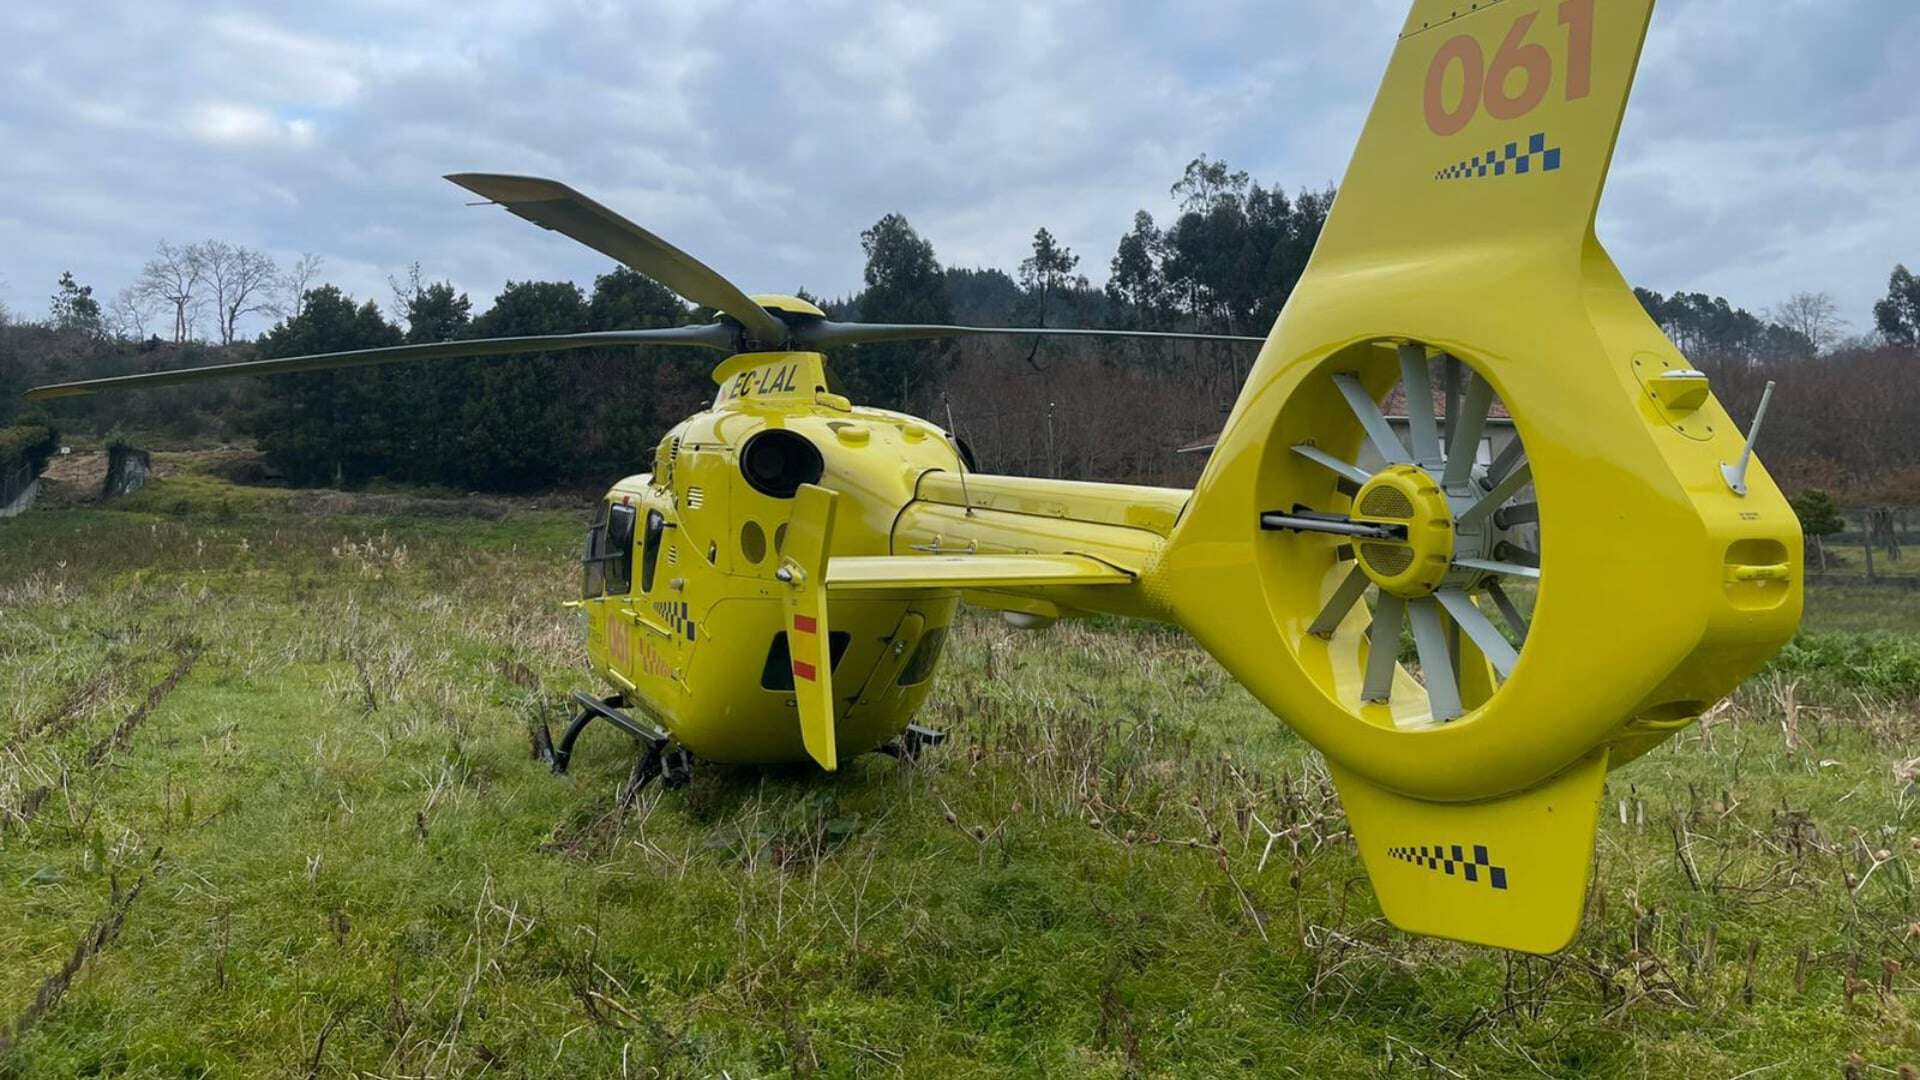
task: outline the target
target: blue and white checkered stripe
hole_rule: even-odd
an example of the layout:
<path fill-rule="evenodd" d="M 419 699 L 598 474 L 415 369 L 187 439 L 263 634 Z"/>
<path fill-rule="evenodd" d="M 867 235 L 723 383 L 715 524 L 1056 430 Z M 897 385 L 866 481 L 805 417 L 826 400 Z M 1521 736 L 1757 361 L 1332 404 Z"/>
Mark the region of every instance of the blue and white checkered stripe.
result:
<path fill-rule="evenodd" d="M 1519 142 L 1507 142 L 1503 148 L 1488 149 L 1484 154 L 1437 170 L 1435 180 L 1453 180 L 1535 174 L 1560 170 L 1563 151 L 1557 146 L 1549 147 L 1546 133 L 1534 133 L 1528 141 L 1524 153 Z"/>
<path fill-rule="evenodd" d="M 1505 891 L 1508 887 L 1507 868 L 1491 864 L 1488 846 L 1454 844 L 1389 848 L 1388 853 L 1391 858 L 1451 876 L 1461 876 L 1466 882 L 1478 883 L 1484 880 L 1492 889 Z"/>

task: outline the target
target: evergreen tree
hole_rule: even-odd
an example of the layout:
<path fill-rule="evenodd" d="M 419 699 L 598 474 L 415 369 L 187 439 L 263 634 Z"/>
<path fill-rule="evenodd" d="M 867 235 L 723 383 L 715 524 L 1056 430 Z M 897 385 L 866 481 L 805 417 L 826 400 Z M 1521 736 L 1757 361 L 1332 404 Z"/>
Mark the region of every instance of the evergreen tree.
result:
<path fill-rule="evenodd" d="M 391 392 L 389 369 L 372 367 L 274 376 L 269 379 L 266 404 L 256 420 L 256 435 L 270 462 L 296 483 L 352 485 L 393 470 L 402 449 L 388 410 Z M 259 342 L 262 359 L 389 346 L 402 343 L 400 330 L 386 321 L 372 301 L 361 305 L 330 284 L 307 292 L 299 315 L 275 325 Z"/>
<path fill-rule="evenodd" d="M 31 383 L 27 365 L 21 355 L 15 335 L 8 332 L 8 319 L 4 308 L 0 308 L 0 426 L 11 422 L 25 405 L 22 396 Z"/>
<path fill-rule="evenodd" d="M 588 308 L 589 325 L 595 331 L 667 327 L 681 325 L 689 321 L 690 313 L 686 306 L 672 291 L 643 275 L 624 266 L 616 266 L 607 273 L 596 276 Z"/>
<path fill-rule="evenodd" d="M 720 356 L 702 349 L 625 347 L 568 354 L 563 363 L 570 373 L 567 383 L 576 399 L 573 407 L 591 422 L 568 467 L 571 472 L 603 479 L 646 469 L 655 445 L 667 428 L 710 401 L 715 391 L 710 372 Z M 675 294 L 647 277 L 623 266 L 596 277 L 587 309 L 589 328 L 598 331 L 678 326 L 689 322 L 692 314 Z"/>
<path fill-rule="evenodd" d="M 392 475 L 423 483 L 444 482 L 461 452 L 458 421 L 469 390 L 474 361 L 445 361 L 396 365 L 386 372 L 391 393 L 387 403 L 392 423 L 405 446 Z M 416 264 L 407 284 L 394 286 L 406 324 L 406 344 L 427 344 L 460 339 L 470 335 L 472 301 L 448 282 L 423 284 Z"/>
<path fill-rule="evenodd" d="M 1820 569 L 1825 572 L 1824 537 L 1844 532 L 1846 523 L 1832 497 L 1826 491 L 1814 489 L 1792 496 L 1789 504 L 1799 520 L 1805 536 L 1813 540 Z"/>
<path fill-rule="evenodd" d="M 1195 159 L 1170 191 L 1181 212 L 1163 232 L 1144 210 L 1136 214 L 1133 230 L 1122 238 L 1114 259 L 1107 295 L 1120 310 L 1119 319 L 1131 325 L 1170 328 L 1177 323 L 1200 330 L 1235 333 L 1260 333 L 1271 327 L 1305 270 L 1334 199 L 1333 190 L 1304 191 L 1294 200 L 1278 187 L 1267 188 L 1253 182 L 1248 174 L 1203 156 Z"/>
<path fill-rule="evenodd" d="M 1877 328 L 1891 344 L 1910 346 L 1920 345 L 1920 278 L 1916 278 L 1904 265 L 1896 265 L 1890 277 L 1887 297 L 1876 304 L 1874 309 Z"/>
<path fill-rule="evenodd" d="M 93 287 L 79 285 L 71 271 L 65 271 L 60 277 L 57 291 L 50 299 L 50 322 L 55 330 L 82 333 L 91 338 L 102 337 L 103 324 L 100 304 L 93 297 Z"/>
<path fill-rule="evenodd" d="M 1032 242 L 1032 254 L 1019 264 L 1019 279 L 1031 305 L 1034 326 L 1047 326 L 1051 307 L 1064 294 L 1075 288 L 1086 289 L 1086 277 L 1072 275 L 1080 260 L 1069 248 L 1058 243 L 1047 228 L 1041 227 L 1035 233 Z"/>
<path fill-rule="evenodd" d="M 574 399 L 571 386 L 551 354 L 469 360 L 462 365 L 465 394 L 457 414 L 456 456 L 443 467 L 448 478 L 459 485 L 486 490 L 527 490 L 552 484 L 562 475 L 576 440 L 577 425 L 569 407 Z M 573 333 L 587 329 L 587 305 L 579 287 L 569 282 L 509 282 L 489 310 L 472 323 L 472 336 L 484 338 Z"/>
<path fill-rule="evenodd" d="M 1106 292 L 1121 324 L 1118 328 L 1155 330 L 1165 327 L 1167 285 L 1161 270 L 1161 261 L 1164 256 L 1164 239 L 1151 214 L 1144 209 L 1136 212 L 1133 229 L 1123 237 L 1111 262 Z"/>
<path fill-rule="evenodd" d="M 1680 291 L 1666 297 L 1655 291 L 1635 288 L 1636 298 L 1679 350 L 1699 367 L 1729 364 L 1742 367 L 1761 361 L 1800 359 L 1813 355 L 1816 347 L 1803 334 L 1755 316 L 1745 309 L 1734 307 L 1724 298 Z"/>
<path fill-rule="evenodd" d="M 1011 325 L 1018 319 L 1017 313 L 1023 298 L 1020 286 L 1005 272 L 996 268 L 949 268 L 944 271 L 945 285 L 954 319 L 964 325 L 1000 326 Z"/>
<path fill-rule="evenodd" d="M 862 233 L 862 245 L 867 258 L 864 274 L 865 289 L 860 301 L 860 319 L 870 322 L 951 324 L 952 304 L 946 290 L 946 279 L 930 243 L 919 236 L 904 216 L 893 212 Z M 856 402 L 888 408 L 906 408 L 916 386 L 942 378 L 951 363 L 952 351 L 945 341 L 883 343 L 854 347 L 833 360 L 838 376 Z"/>
<path fill-rule="evenodd" d="M 440 282 L 420 287 L 409 299 L 405 311 L 407 326 L 404 338 L 409 345 L 455 340 L 465 335 L 471 322 L 471 301 L 465 293 L 456 293 L 450 282 Z"/>

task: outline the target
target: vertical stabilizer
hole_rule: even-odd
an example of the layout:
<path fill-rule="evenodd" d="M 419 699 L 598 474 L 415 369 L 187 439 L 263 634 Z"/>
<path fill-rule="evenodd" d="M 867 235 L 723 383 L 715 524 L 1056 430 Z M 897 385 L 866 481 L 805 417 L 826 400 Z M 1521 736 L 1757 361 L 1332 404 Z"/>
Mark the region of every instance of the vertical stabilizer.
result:
<path fill-rule="evenodd" d="M 1494 0 L 1469 6 L 1452 0 L 1419 0 L 1408 19 L 1316 252 L 1317 259 L 1391 258 L 1394 251 L 1481 246 L 1520 234 L 1552 242 L 1562 257 L 1575 258 L 1593 223 L 1649 23 L 1653 0 Z"/>
<path fill-rule="evenodd" d="M 827 596 L 827 567 L 837 499 L 836 493 L 814 485 L 802 485 L 798 491 L 778 574 L 787 587 L 784 602 L 787 638 L 802 736 L 807 751 L 825 771 L 836 771 L 838 763 Z"/>

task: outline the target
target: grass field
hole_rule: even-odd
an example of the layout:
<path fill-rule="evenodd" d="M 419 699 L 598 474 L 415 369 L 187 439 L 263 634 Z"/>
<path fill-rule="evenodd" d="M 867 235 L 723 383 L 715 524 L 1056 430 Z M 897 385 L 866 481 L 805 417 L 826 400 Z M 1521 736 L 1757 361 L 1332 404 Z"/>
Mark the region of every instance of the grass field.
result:
<path fill-rule="evenodd" d="M 1586 930 L 1566 954 L 1545 960 L 1406 937 L 1382 923 L 1317 758 L 1180 634 L 1105 624 L 1023 636 L 974 617 L 958 633 L 926 720 L 955 738 L 916 767 L 865 759 L 837 775 L 702 767 L 688 790 L 649 793 L 629 815 L 611 814 L 631 751 L 608 730 L 589 733 L 567 779 L 529 760 L 528 723 L 560 720 L 567 691 L 590 688 L 570 612 L 579 515 L 544 510 L 478 517 L 301 512 L 297 499 L 246 497 L 199 477 L 162 481 L 123 508 L 35 512 L 0 528 L 0 1076 L 34 1076 L 1400 1076 L 1873 1076 L 1920 1059 L 1916 989 L 1920 632 L 1912 593 L 1860 588 L 1816 594 L 1803 639 L 1711 719 L 1611 779 Z"/>

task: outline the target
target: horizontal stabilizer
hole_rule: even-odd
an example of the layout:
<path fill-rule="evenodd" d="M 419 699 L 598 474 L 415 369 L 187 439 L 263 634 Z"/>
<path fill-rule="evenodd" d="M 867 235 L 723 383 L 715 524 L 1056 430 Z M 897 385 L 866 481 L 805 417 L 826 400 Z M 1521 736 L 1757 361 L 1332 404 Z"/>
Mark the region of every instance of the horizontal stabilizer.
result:
<path fill-rule="evenodd" d="M 1566 948 L 1577 931 L 1589 881 L 1607 753 L 1600 749 L 1545 784 L 1505 798 L 1471 803 L 1439 803 L 1411 799 L 1383 789 L 1330 762 L 1329 767 L 1384 914 L 1403 931 L 1546 955 Z"/>
<path fill-rule="evenodd" d="M 1125 585 L 1134 581 L 1133 575 L 1091 557 L 1072 554 L 1023 554 L 1019 555 L 955 555 L 844 557 L 832 560 L 827 569 L 827 587 L 835 591 L 909 589 L 1019 589 L 1023 587 Z"/>

